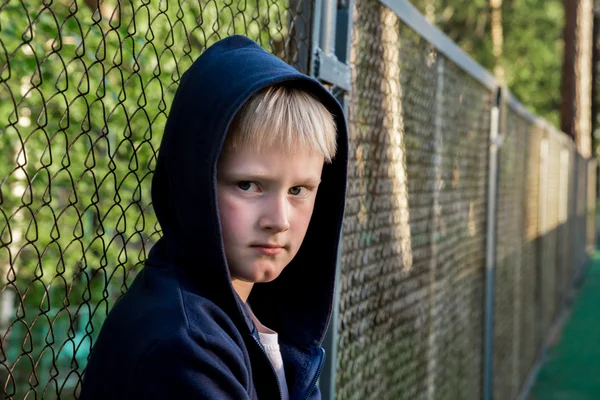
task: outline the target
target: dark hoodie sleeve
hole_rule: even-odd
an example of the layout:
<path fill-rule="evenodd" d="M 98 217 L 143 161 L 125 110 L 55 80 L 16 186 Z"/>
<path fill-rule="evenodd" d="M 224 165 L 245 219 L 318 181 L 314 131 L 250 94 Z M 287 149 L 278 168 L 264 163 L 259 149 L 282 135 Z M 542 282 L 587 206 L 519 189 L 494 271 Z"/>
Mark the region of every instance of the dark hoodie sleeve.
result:
<path fill-rule="evenodd" d="M 250 377 L 244 363 L 241 351 L 234 346 L 228 346 L 223 343 L 223 339 L 212 339 L 199 333 L 193 336 L 187 333 L 175 335 L 154 345 L 140 360 L 130 385 L 131 391 L 129 399 L 221 399 L 225 400 L 230 399 L 241 400 L 253 398 L 250 394 Z"/>

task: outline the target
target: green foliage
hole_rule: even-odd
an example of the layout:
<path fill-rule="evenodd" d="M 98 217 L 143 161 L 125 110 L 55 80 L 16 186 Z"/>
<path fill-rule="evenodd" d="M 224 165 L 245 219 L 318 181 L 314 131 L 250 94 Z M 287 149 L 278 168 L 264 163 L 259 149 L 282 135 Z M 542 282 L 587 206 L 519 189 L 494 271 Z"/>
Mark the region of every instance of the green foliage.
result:
<path fill-rule="evenodd" d="M 413 0 L 413 4 L 425 15 L 429 17 L 430 22 L 434 24 L 486 69 L 492 70 L 495 62 L 492 52 L 492 43 L 490 33 L 490 23 L 489 0 L 475 0 L 467 2 L 462 2 L 454 0 Z"/>
<path fill-rule="evenodd" d="M 515 95 L 530 111 L 547 119 L 555 126 L 559 126 L 560 89 L 563 57 L 562 41 L 564 16 L 562 0 L 503 0 L 502 10 L 503 40 L 503 55 L 500 61 L 505 70 L 506 81 L 509 88 Z M 496 62 L 492 49 L 489 0 L 477 0 L 466 2 L 454 0 L 412 0 L 416 7 L 426 15 L 428 9 L 433 11 L 433 22 L 475 60 L 488 70 L 493 71 Z"/>
<path fill-rule="evenodd" d="M 124 292 L 146 258 L 148 250 L 161 234 L 153 212 L 150 195 L 150 184 L 162 132 L 176 88 L 182 74 L 205 48 L 223 37 L 237 33 L 247 35 L 282 57 L 292 15 L 283 2 L 165 1 L 156 2 L 104 1 L 101 14 L 81 1 L 30 2 L 26 6 L 15 0 L 0 5 L 0 220 L 0 288 L 6 301 L 9 292 L 15 293 L 14 312 L 0 327 L 0 335 L 4 335 L 0 368 L 1 385 L 8 378 L 7 394 L 21 399 L 29 391 L 46 392 L 46 398 L 71 392 L 79 379 L 92 344 L 109 309 Z"/>
<path fill-rule="evenodd" d="M 563 2 L 559 0 L 507 0 L 504 6 L 504 55 L 503 64 L 505 68 L 507 80 L 510 89 L 529 110 L 545 118 L 555 126 L 560 126 L 560 118 L 559 109 L 561 98 L 560 90 L 563 59 L 563 38 L 564 15 Z"/>

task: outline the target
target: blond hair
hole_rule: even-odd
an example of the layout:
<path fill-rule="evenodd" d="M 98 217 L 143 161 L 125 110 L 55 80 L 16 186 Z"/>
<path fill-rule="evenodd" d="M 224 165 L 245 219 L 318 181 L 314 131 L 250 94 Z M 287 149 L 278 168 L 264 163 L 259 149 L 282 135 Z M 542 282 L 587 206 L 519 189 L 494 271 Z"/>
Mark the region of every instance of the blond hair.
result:
<path fill-rule="evenodd" d="M 251 96 L 237 113 L 230 125 L 224 146 L 225 150 L 232 150 L 244 146 L 260 151 L 278 147 L 292 155 L 298 148 L 308 148 L 310 152 L 321 153 L 329 164 L 336 154 L 336 126 L 333 116 L 321 102 L 308 93 L 299 89 L 281 85 L 275 85 L 262 90 Z"/>

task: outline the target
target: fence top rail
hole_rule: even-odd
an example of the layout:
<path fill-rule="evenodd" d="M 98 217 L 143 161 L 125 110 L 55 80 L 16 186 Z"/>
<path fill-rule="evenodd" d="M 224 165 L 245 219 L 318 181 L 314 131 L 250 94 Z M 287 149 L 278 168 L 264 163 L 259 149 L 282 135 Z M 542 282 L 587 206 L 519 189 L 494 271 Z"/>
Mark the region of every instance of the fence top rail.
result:
<path fill-rule="evenodd" d="M 570 136 L 563 132 L 543 118 L 530 112 L 507 88 L 503 88 L 505 102 L 511 110 L 518 114 L 521 117 L 525 119 L 530 123 L 539 127 L 548 137 L 553 138 L 565 146 L 573 149 L 574 145 L 572 138 Z"/>
<path fill-rule="evenodd" d="M 505 101 L 509 108 L 515 112 L 521 117 L 525 119 L 529 122 L 533 124 L 537 124 L 545 126 L 548 123 L 540 117 L 534 114 L 527 109 L 506 87 L 503 90 L 503 92 Z"/>
<path fill-rule="evenodd" d="M 475 61 L 468 55 L 446 35 L 436 27 L 427 21 L 423 15 L 407 0 L 380 0 L 381 3 L 391 9 L 402 21 L 430 43 L 440 52 L 487 88 L 493 91 L 499 86 L 494 76 L 482 66 Z"/>

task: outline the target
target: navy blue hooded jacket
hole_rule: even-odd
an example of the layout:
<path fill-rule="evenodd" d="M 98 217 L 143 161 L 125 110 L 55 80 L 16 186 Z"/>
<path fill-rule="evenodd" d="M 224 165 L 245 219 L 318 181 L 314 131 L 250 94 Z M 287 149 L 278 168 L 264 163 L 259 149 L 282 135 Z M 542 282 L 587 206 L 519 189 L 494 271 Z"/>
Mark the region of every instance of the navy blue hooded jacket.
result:
<path fill-rule="evenodd" d="M 276 399 L 280 397 L 278 381 L 270 362 L 259 344 L 257 331 L 244 305 L 233 289 L 224 253 L 217 207 L 216 166 L 228 127 L 235 114 L 252 94 L 272 84 L 291 85 L 311 93 L 325 105 L 335 118 L 338 134 L 338 151 L 333 163 L 324 166 L 313 214 L 305 239 L 296 256 L 275 281 L 254 286 L 248 301 L 259 321 L 279 333 L 280 346 L 291 400 L 320 398 L 316 383 L 324 361 L 324 350 L 320 347 L 330 318 L 333 299 L 335 270 L 345 199 L 347 159 L 347 133 L 342 110 L 335 98 L 317 81 L 300 73 L 244 36 L 233 36 L 220 41 L 205 51 L 183 75 L 169 114 L 152 183 L 153 205 L 164 234 L 152 249 L 145 265 L 127 292 L 110 312 L 94 345 L 84 377 L 80 399 Z"/>

